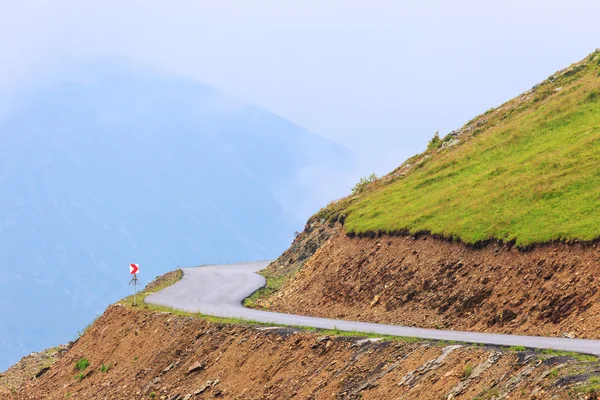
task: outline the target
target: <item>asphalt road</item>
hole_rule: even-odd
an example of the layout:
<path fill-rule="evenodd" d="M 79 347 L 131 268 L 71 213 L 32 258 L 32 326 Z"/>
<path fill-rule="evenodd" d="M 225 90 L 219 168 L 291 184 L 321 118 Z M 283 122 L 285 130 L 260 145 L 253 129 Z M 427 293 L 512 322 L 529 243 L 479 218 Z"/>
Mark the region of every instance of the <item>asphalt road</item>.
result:
<path fill-rule="evenodd" d="M 425 329 L 392 325 L 331 319 L 279 313 L 249 309 L 242 306 L 242 300 L 264 285 L 266 279 L 255 273 L 267 266 L 269 262 L 254 262 L 228 265 L 221 265 L 184 269 L 184 274 L 181 281 L 161 291 L 146 297 L 146 302 L 192 312 L 200 312 L 207 315 L 222 317 L 232 317 L 281 325 L 303 326 L 361 332 L 410 337 L 512 346 L 517 345 L 534 348 L 548 348 L 600 355 L 600 340 L 593 340 L 558 338 L 512 335 Z"/>

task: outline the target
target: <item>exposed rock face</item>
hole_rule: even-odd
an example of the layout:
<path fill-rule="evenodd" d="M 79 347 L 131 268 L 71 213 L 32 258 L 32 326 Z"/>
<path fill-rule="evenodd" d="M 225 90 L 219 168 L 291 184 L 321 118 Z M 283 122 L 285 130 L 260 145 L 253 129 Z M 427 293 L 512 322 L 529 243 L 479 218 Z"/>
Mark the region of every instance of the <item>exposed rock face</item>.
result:
<path fill-rule="evenodd" d="M 596 278 L 600 264 L 600 250 L 597 244 L 550 244 L 523 251 L 507 245 L 491 244 L 479 250 L 462 244 L 424 237 L 383 236 L 379 238 L 349 238 L 339 229 L 315 254 L 289 282 L 265 301 L 270 310 L 299 314 L 426 327 L 522 334 L 561 336 L 566 332 L 577 338 L 600 338 L 597 326 L 600 319 L 600 281 Z"/>
<path fill-rule="evenodd" d="M 211 323 L 201 319 L 113 306 L 42 376 L 8 397 L 14 399 L 118 399 L 147 398 L 175 400 L 213 398 L 236 399 L 398 399 L 469 399 L 498 394 L 495 398 L 528 399 L 566 398 L 568 392 L 597 374 L 594 370 L 595 362 L 578 361 L 569 356 L 554 357 L 540 353 L 526 352 L 518 353 L 491 347 L 478 347 L 447 345 L 424 341 L 389 341 L 373 339 L 327 336 L 288 328 L 260 329 L 244 325 L 226 325 Z M 74 379 L 76 362 L 83 357 L 90 363 L 82 380 Z M 189 374 L 198 365 L 198 359 L 206 366 Z M 101 369 L 101 365 L 111 365 L 111 369 Z M 560 373 L 552 372 L 560 364 Z"/>
<path fill-rule="evenodd" d="M 188 370 L 188 374 L 191 373 L 197 372 L 205 368 L 206 368 L 206 364 L 202 362 L 195 362 Z"/>
<path fill-rule="evenodd" d="M 301 269 L 304 265 L 332 236 L 337 235 L 341 232 L 341 225 L 327 222 L 320 220 L 317 215 L 308 221 L 303 232 L 296 236 L 295 240 L 289 248 L 266 268 L 266 270 L 270 276 L 278 277 L 285 276 L 293 276 L 297 271 Z"/>

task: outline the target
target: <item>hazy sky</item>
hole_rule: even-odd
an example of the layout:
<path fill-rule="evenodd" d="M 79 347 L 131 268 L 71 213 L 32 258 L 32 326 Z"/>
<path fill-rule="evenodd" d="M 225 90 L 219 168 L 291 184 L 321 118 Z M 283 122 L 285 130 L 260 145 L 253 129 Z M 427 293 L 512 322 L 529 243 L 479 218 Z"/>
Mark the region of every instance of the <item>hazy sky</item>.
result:
<path fill-rule="evenodd" d="M 189 76 L 264 107 L 321 135 L 336 140 L 356 152 L 361 162 L 359 174 L 388 172 L 413 153 L 420 151 L 436 130 L 446 133 L 487 109 L 513 97 L 554 72 L 584 57 L 600 45 L 600 3 L 595 0 L 508 0 L 495 2 L 476 0 L 436 1 L 277 0 L 113 1 L 2 1 L 0 20 L 0 58 L 2 73 L 0 80 L 0 101 L 10 105 L 10 92 L 61 68 L 64 63 L 111 55 L 125 56 L 166 71 Z"/>

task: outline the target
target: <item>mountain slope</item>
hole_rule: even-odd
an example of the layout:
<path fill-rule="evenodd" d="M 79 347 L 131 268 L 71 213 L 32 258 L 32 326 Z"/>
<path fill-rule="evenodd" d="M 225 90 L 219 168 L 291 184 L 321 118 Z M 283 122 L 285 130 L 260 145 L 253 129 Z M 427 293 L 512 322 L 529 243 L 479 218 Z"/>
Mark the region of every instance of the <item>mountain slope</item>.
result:
<path fill-rule="evenodd" d="M 372 185 L 363 193 L 353 196 L 334 206 L 339 214 L 345 214 L 345 231 L 353 233 L 408 231 L 412 233 L 424 231 L 472 243 L 493 239 L 516 242 L 520 246 L 557 240 L 591 240 L 600 237 L 600 226 L 597 222 L 600 208 L 600 52 L 595 52 L 582 62 L 571 66 L 515 99 L 478 117 L 461 129 L 431 143 L 428 151 L 411 159 L 388 177 Z"/>
<path fill-rule="evenodd" d="M 120 64 L 102 62 L 83 66 L 65 77 L 26 91 L 12 113 L 0 122 L 0 321 L 0 371 L 30 351 L 67 341 L 109 303 L 128 293 L 128 263 L 140 262 L 142 283 L 176 266 L 273 258 L 290 243 L 302 217 L 279 197 L 280 187 L 293 188 L 289 195 L 310 202 L 312 195 L 293 184 L 306 166 L 319 167 L 324 174 L 345 169 L 351 161 L 348 151 L 279 117 L 193 81 Z"/>
<path fill-rule="evenodd" d="M 201 319 L 112 305 L 63 356 L 48 369 L 7 398 L 12 399 L 131 399 L 198 399 L 211 398 L 234 399 L 287 399 L 291 398 L 332 399 L 485 399 L 500 398 L 523 399 L 568 398 L 570 393 L 597 393 L 598 387 L 597 357 L 556 353 L 547 354 L 524 349 L 517 351 L 489 346 L 474 347 L 412 339 L 386 340 L 344 336 L 322 336 L 331 332 L 306 332 L 292 328 L 255 326 L 209 322 Z M 77 369 L 77 362 L 86 367 Z"/>
<path fill-rule="evenodd" d="M 427 151 L 410 159 L 390 174 L 370 184 L 358 186 L 351 196 L 332 203 L 311 218 L 290 248 L 264 271 L 269 286 L 247 302 L 254 306 L 280 312 L 423 327 L 518 334 L 597 338 L 600 318 L 600 284 L 596 278 L 600 260 L 598 249 L 600 204 L 600 54 L 597 50 L 585 60 L 555 75 L 526 93 L 475 119 L 459 130 L 431 143 Z"/>

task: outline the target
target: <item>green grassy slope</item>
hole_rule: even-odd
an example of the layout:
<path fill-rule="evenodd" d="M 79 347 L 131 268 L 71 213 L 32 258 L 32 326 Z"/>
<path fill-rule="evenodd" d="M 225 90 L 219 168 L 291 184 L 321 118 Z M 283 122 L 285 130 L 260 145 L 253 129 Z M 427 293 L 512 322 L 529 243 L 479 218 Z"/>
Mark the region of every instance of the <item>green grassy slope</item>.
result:
<path fill-rule="evenodd" d="M 385 232 L 407 230 L 411 232 L 426 231 L 472 243 L 489 239 L 514 240 L 520 246 L 556 240 L 591 240 L 600 237 L 600 52 L 597 51 L 581 62 L 555 75 L 525 94 L 479 117 L 463 127 L 462 134 L 447 137 L 441 142 L 459 139 L 458 144 L 447 148 L 437 144 L 421 155 L 414 157 L 393 173 L 369 186 L 361 193 L 329 206 L 330 212 L 345 216 L 345 228 L 348 233 Z"/>

